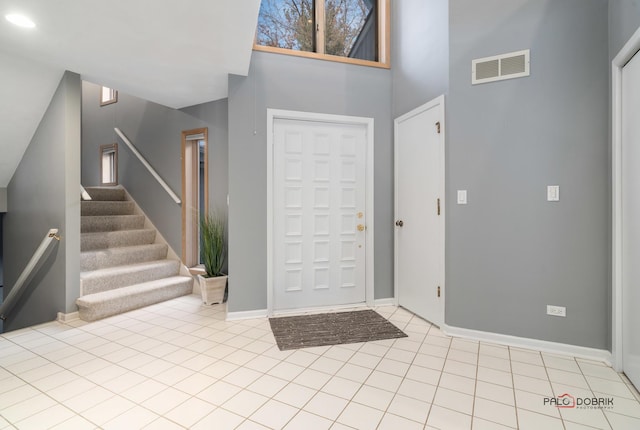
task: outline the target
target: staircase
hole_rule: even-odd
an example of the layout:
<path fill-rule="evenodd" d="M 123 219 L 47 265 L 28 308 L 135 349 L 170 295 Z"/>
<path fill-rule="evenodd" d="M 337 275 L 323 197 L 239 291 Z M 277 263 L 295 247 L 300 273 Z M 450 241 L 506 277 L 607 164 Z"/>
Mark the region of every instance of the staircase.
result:
<path fill-rule="evenodd" d="M 193 277 L 181 275 L 181 262 L 176 259 L 167 259 L 168 247 L 165 243 L 156 243 L 156 229 L 145 227 L 145 215 L 135 214 L 135 202 L 127 200 L 124 188 L 86 188 L 93 201 L 81 201 L 81 295 L 76 302 L 79 309 L 79 317 L 86 321 L 93 321 L 192 293 L 193 285 Z"/>

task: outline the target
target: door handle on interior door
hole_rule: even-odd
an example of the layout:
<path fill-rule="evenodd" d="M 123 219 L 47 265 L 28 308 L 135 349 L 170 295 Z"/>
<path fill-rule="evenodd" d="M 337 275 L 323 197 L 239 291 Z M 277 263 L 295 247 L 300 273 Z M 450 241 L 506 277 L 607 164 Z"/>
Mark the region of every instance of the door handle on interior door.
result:
<path fill-rule="evenodd" d="M 365 226 L 362 224 L 360 224 L 357 226 L 357 230 L 361 232 L 365 230 Z"/>
<path fill-rule="evenodd" d="M 404 223 L 402 220 L 397 220 L 395 223 L 395 225 L 399 227 L 403 227 Z"/>

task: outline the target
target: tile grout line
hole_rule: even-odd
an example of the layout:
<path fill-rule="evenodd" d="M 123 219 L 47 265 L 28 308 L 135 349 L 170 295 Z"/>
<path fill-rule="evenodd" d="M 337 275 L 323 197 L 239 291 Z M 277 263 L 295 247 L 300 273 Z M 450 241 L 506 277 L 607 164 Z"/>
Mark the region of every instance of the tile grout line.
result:
<path fill-rule="evenodd" d="M 285 426 L 289 424 L 293 419 L 303 411 L 305 406 L 319 393 L 323 391 L 320 391 L 327 385 L 329 381 L 326 381 L 319 389 L 315 389 L 316 393 L 306 402 L 300 407 L 298 407 L 298 412 L 291 417 L 289 421 L 285 424 Z M 294 382 L 294 379 L 304 372 L 304 369 L 303 371 L 299 373 L 296 377 L 291 380 L 290 381 L 286 381 L 288 383 L 284 386 L 277 392 L 268 399 L 277 401 L 281 403 L 285 403 L 274 398 L 279 394 L 279 393 L 283 391 L 286 387 L 292 384 L 300 385 L 306 388 L 312 389 L 313 390 L 314 389 Z M 316 354 L 317 356 L 314 360 L 305 367 L 303 368 L 306 370 L 316 370 L 314 369 L 310 369 L 310 366 L 323 356 L 330 348 L 327 349 L 327 350 L 320 355 Z M 280 363 L 284 362 L 297 351 L 301 351 L 305 348 L 301 348 L 296 350 L 291 353 L 285 358 L 280 360 Z M 351 399 L 349 399 L 347 403 L 343 409 L 342 409 L 338 415 L 335 420 L 331 420 L 334 425 L 337 421 L 337 419 L 351 401 Z M 334 374 L 329 376 L 336 376 L 339 371 L 347 364 L 349 363 L 346 360 Z M 352 356 L 361 349 L 364 344 L 357 349 L 353 350 L 352 349 L 353 353 L 349 356 L 349 358 L 354 357 Z M 327 419 L 327 417 L 324 417 L 320 415 L 305 410 L 306 413 L 309 413 L 318 416 L 322 418 Z M 245 417 L 244 421 L 238 425 L 240 425 L 247 421 L 251 421 L 249 417 Z M 297 364 L 289 362 L 288 362 L 286 363 L 298 366 L 300 366 Z M 318 372 L 322 373 L 327 374 L 326 372 L 318 371 Z M 243 389 L 248 389 L 248 385 L 246 388 L 238 387 Z M 262 371 L 263 375 L 267 375 L 268 374 L 263 372 Z M 334 346 L 340 346 L 338 345 L 332 345 L 329 347 Z M 277 344 L 274 343 L 274 346 L 277 347 Z M 276 365 L 271 368 L 272 369 L 278 365 Z M 364 386 L 364 382 L 360 384 Z M 220 407 L 224 409 L 222 404 Z M 276 377 L 276 378 L 281 379 L 281 378 Z M 236 385 L 231 383 L 230 383 L 232 385 Z M 232 398 L 235 397 L 234 395 Z M 314 353 L 309 353 L 312 354 Z M 329 358 L 331 357 L 326 357 Z M 268 375 L 271 376 L 273 375 Z M 284 379 L 282 380 L 285 381 Z M 260 393 L 255 393 L 258 394 Z M 327 394 L 329 393 L 324 393 Z M 293 405 L 288 405 L 291 406 Z"/>
<path fill-rule="evenodd" d="M 579 362 L 577 362 L 577 363 L 579 370 L 580 368 L 581 374 L 585 380 L 586 383 L 589 388 L 590 392 L 595 396 L 594 390 L 592 388 L 588 378 L 587 379 L 587 375 L 584 374 L 584 371 L 581 366 Z M 610 421 L 608 416 L 604 412 L 601 408 L 600 410 L 601 414 L 603 415 L 606 421 L 610 428 L 613 428 Z M 564 418 L 563 421 L 564 423 Z"/>
<path fill-rule="evenodd" d="M 511 354 L 511 347 L 507 347 L 508 352 L 509 356 L 509 363 L 512 382 L 513 387 L 514 405 L 516 415 L 517 425 L 520 426 L 520 416 L 518 413 L 518 403 L 516 393 L 515 375 L 513 371 L 513 368 Z M 541 354 L 540 356 L 544 367 L 544 361 Z M 565 428 L 564 423 L 561 419 L 562 426 L 563 424 L 563 429 Z M 549 378 L 545 367 L 545 374 L 547 374 L 547 379 Z M 551 386 L 550 381 L 549 384 Z M 553 394 L 553 388 L 552 391 Z M 532 412 L 534 411 L 529 411 Z"/>
<path fill-rule="evenodd" d="M 137 406 L 141 407 L 148 410 L 152 413 L 161 417 L 167 418 L 162 415 L 160 415 L 154 411 L 151 410 L 144 406 L 140 403 L 132 401 L 129 399 L 120 395 L 120 394 L 114 392 L 114 391 L 104 387 L 102 384 L 95 384 L 93 381 L 89 380 L 87 376 L 81 375 L 75 372 L 70 368 L 64 368 L 65 370 L 75 374 L 77 376 L 97 386 L 102 388 L 107 391 L 111 392 L 113 394 L 108 400 L 115 398 L 117 396 L 122 398 L 125 400 L 130 402 L 135 405 L 129 408 L 118 415 L 112 418 L 104 424 L 106 424 L 110 421 L 114 420 L 121 416 L 125 414 Z M 55 399 L 50 395 L 46 392 L 45 392 L 34 386 L 30 383 L 19 377 L 18 378 L 22 380 L 33 388 L 39 391 L 43 394 L 55 401 L 58 404 L 71 412 L 76 416 L 81 416 L 82 418 L 95 425 L 97 425 L 90 420 L 81 415 L 81 414 L 70 408 L 61 402 Z M 50 343 L 59 342 L 67 345 L 68 346 L 76 348 L 76 346 L 67 342 L 68 338 L 61 338 L 63 339 L 56 338 L 48 334 L 39 332 L 42 334 L 50 337 L 54 339 L 54 341 Z M 119 363 L 115 363 L 107 360 L 110 364 L 115 365 L 120 367 L 128 372 L 138 373 L 139 375 L 148 379 L 153 379 L 153 378 L 137 372 L 136 371 L 139 368 L 134 369 L 128 369 L 125 367 L 119 365 Z M 79 329 L 94 337 L 101 338 L 111 342 L 113 342 L 105 338 L 102 336 L 89 333 L 85 330 L 80 327 L 71 326 L 63 323 L 59 323 L 65 326 L 69 327 L 69 330 Z M 90 352 L 92 348 L 90 349 L 81 349 L 81 351 L 94 356 L 96 358 L 101 358 L 94 353 Z M 33 351 L 29 350 L 33 354 L 40 357 L 49 362 L 55 364 L 45 357 L 40 354 L 34 353 Z M 140 353 L 151 356 L 155 359 L 162 360 L 162 358 L 153 356 L 154 355 L 147 354 L 143 351 L 135 350 Z M 123 330 L 123 328 L 110 324 L 111 326 L 116 327 L 120 330 Z M 108 382 L 118 377 L 114 377 L 104 382 Z M 162 383 L 163 385 L 167 385 L 168 388 L 172 388 L 174 384 L 173 383 L 171 387 L 166 384 Z M 166 361 L 174 366 L 180 366 L 173 363 Z M 183 402 L 175 406 L 176 408 L 183 404 Z M 189 393 L 184 393 L 192 397 L 196 397 L 189 394 Z M 122 346 L 125 348 L 130 348 L 130 346 Z M 41 378 L 33 382 L 37 382 L 39 380 L 45 378 Z M 76 396 L 72 396 L 71 398 L 78 397 Z M 144 365 L 138 367 L 142 368 Z M 117 343 L 121 346 L 122 344 Z M 63 423 L 67 421 L 66 419 Z M 155 396 L 151 396 L 151 398 Z M 39 413 L 43 411 L 37 412 Z M 16 376 L 18 375 L 13 374 Z M 107 324 L 109 323 L 104 323 Z M 72 337 L 74 336 L 69 336 Z M 152 339 L 154 338 L 149 338 Z M 9 340 L 11 339 L 6 339 Z M 83 364 L 85 363 L 80 363 Z M 58 387 L 53 387 L 56 388 Z M 162 390 L 165 391 L 167 390 Z M 72 419 L 74 418 L 69 418 Z"/>
<path fill-rule="evenodd" d="M 270 400 L 279 401 L 274 398 L 285 388 L 294 384 L 300 385 L 312 391 L 311 398 L 304 404 L 307 405 L 315 396 L 324 391 L 322 391 L 332 379 L 332 378 L 337 377 L 337 373 L 341 371 L 347 364 L 351 364 L 354 366 L 362 367 L 368 371 L 367 377 L 361 382 L 354 381 L 347 379 L 355 384 L 358 384 L 356 391 L 346 400 L 345 407 L 341 409 L 337 416 L 334 420 L 330 420 L 331 423 L 335 425 L 343 412 L 352 404 L 363 404 L 353 400 L 357 394 L 367 383 L 374 372 L 379 372 L 383 374 L 391 375 L 399 378 L 399 384 L 397 389 L 392 392 L 392 397 L 390 402 L 384 409 L 384 410 L 376 408 L 374 409 L 382 411 L 382 415 L 376 427 L 381 427 L 385 416 L 390 415 L 395 415 L 388 411 L 392 403 L 399 395 L 399 390 L 403 382 L 410 380 L 407 377 L 409 370 L 415 367 L 423 367 L 416 363 L 421 347 L 427 344 L 428 334 L 435 330 L 434 325 L 429 325 L 425 332 L 415 330 L 421 337 L 419 344 L 418 350 L 412 350 L 416 346 L 412 344 L 407 344 L 406 347 L 411 349 L 404 349 L 405 345 L 401 345 L 404 347 L 394 349 L 394 347 L 398 342 L 398 340 L 394 340 L 390 345 L 384 347 L 385 349 L 383 355 L 374 354 L 369 351 L 364 351 L 366 343 L 362 343 L 356 348 L 350 351 L 350 353 L 347 359 L 341 359 L 340 367 L 336 367 L 336 370 L 327 371 L 326 369 L 331 369 L 331 366 L 327 367 L 323 367 L 323 371 L 310 368 L 322 358 L 333 359 L 332 357 L 326 355 L 330 349 L 320 350 L 308 353 L 314 355 L 314 357 L 309 357 L 309 361 L 305 360 L 304 367 L 295 361 L 288 361 L 295 352 L 283 358 L 277 357 L 274 350 L 272 354 L 269 352 L 273 350 L 273 341 L 264 342 L 267 344 L 271 344 L 271 347 L 260 352 L 256 352 L 268 345 L 260 345 L 255 343 L 259 342 L 263 342 L 264 337 L 255 337 L 261 333 L 257 332 L 253 332 L 253 329 L 261 330 L 263 326 L 259 323 L 253 324 L 241 324 L 242 327 L 231 325 L 225 325 L 225 322 L 214 317 L 212 315 L 208 310 L 196 312 L 192 313 L 190 318 L 187 309 L 192 309 L 196 307 L 181 302 L 174 306 L 169 308 L 180 310 L 181 316 L 184 315 L 185 319 L 178 323 L 173 323 L 164 318 L 161 310 L 166 309 L 170 307 L 164 307 L 166 308 L 155 307 L 150 311 L 146 311 L 143 313 L 136 313 L 129 318 L 115 320 L 113 324 L 108 324 L 112 331 L 106 331 L 108 325 L 100 326 L 101 330 L 104 326 L 104 331 L 100 331 L 100 334 L 95 334 L 90 330 L 92 326 L 82 326 L 78 327 L 71 325 L 67 325 L 68 329 L 78 329 L 79 333 L 77 335 L 59 338 L 52 336 L 60 333 L 51 333 L 53 332 L 46 333 L 39 330 L 33 330 L 38 332 L 38 335 L 43 335 L 43 338 L 51 339 L 51 343 L 53 347 L 54 342 L 60 345 L 66 345 L 75 348 L 82 348 L 81 350 L 92 356 L 90 360 L 79 364 L 75 364 L 70 368 L 60 366 L 63 370 L 52 375 L 48 375 L 44 377 L 40 377 L 32 382 L 28 382 L 20 376 L 13 372 L 8 372 L 8 374 L 16 378 L 20 381 L 24 382 L 25 386 L 30 386 L 39 392 L 51 397 L 48 392 L 41 389 L 36 388 L 34 384 L 41 380 L 62 372 L 66 370 L 84 380 L 104 389 L 109 392 L 113 393 L 116 391 L 105 388 L 102 384 L 105 382 L 95 382 L 93 376 L 114 366 L 126 372 L 130 372 L 139 375 L 147 380 L 155 381 L 165 386 L 184 392 L 175 387 L 175 386 L 186 379 L 201 372 L 201 371 L 194 368 L 184 366 L 183 363 L 165 359 L 165 355 L 155 355 L 140 351 L 132 347 L 133 343 L 125 344 L 121 344 L 108 338 L 114 338 L 110 333 L 120 330 L 130 332 L 127 328 L 127 322 L 131 321 L 142 330 L 145 328 L 155 333 L 154 335 L 147 335 L 145 332 L 145 338 L 158 340 L 162 333 L 158 334 L 160 331 L 165 332 L 185 334 L 189 334 L 194 330 L 202 330 L 201 335 L 195 336 L 200 339 L 190 343 L 185 347 L 172 342 L 177 338 L 172 339 L 172 341 L 164 342 L 169 346 L 178 348 L 173 352 L 189 351 L 196 354 L 193 358 L 201 356 L 211 360 L 215 363 L 224 363 L 225 365 L 234 366 L 233 370 L 229 371 L 225 371 L 222 377 L 211 377 L 214 382 L 196 393 L 197 394 L 184 393 L 188 396 L 185 402 L 181 402 L 172 409 L 166 412 L 163 412 L 164 415 L 151 411 L 154 417 L 152 421 L 147 426 L 151 426 L 153 423 L 161 418 L 169 421 L 181 427 L 184 426 L 172 420 L 170 420 L 166 417 L 169 413 L 192 399 L 197 399 L 197 396 L 209 387 L 214 384 L 221 381 L 229 384 L 239 389 L 239 391 L 224 402 L 226 402 L 241 392 L 244 391 L 260 395 L 264 395 L 249 388 L 254 383 L 264 376 L 270 376 L 277 379 L 282 380 L 285 384 L 282 388 L 275 393 L 265 397 L 267 400 L 254 411 L 250 414 L 242 414 L 242 419 L 238 425 L 241 426 L 245 423 L 258 423 L 250 418 Z M 129 349 L 136 352 L 138 356 L 141 354 L 152 358 L 152 362 L 165 362 L 170 366 L 183 369 L 189 372 L 191 376 L 181 377 L 179 382 L 174 382 L 170 385 L 155 378 L 164 372 L 160 372 L 153 376 L 148 376 L 141 373 L 147 364 L 143 364 L 138 366 L 133 369 L 123 366 L 118 362 L 111 361 L 110 359 L 103 359 L 109 364 L 105 367 L 95 371 L 92 371 L 84 376 L 81 375 L 75 371 L 75 366 L 81 366 L 90 361 L 95 359 L 95 357 L 102 358 L 100 354 L 101 348 L 107 344 L 104 344 L 95 346 L 96 339 L 102 339 L 110 343 L 114 343 L 121 347 L 117 350 Z M 239 341 L 231 343 L 233 345 L 229 345 L 224 341 L 212 341 L 218 346 L 227 346 L 233 349 L 232 352 L 223 354 L 218 357 L 212 355 L 208 355 L 191 348 L 189 348 L 202 340 L 208 339 L 207 332 L 213 330 L 215 324 L 215 330 L 217 330 L 221 333 L 233 334 L 235 336 L 244 338 Z M 425 422 L 425 427 L 428 420 L 434 404 L 433 401 L 442 381 L 444 371 L 444 367 L 448 360 L 457 363 L 468 363 L 463 361 L 460 362 L 450 355 L 453 349 L 459 350 L 455 347 L 452 338 L 448 337 L 449 341 L 445 356 L 443 359 L 443 366 L 439 372 L 437 385 L 435 386 L 436 390 L 428 410 Z M 247 384 L 241 383 L 247 386 L 243 387 L 234 383 L 224 381 L 225 378 L 240 369 L 248 369 L 254 372 L 258 375 L 251 383 Z M 281 363 L 285 363 L 301 367 L 302 371 L 293 378 L 284 379 L 271 375 L 270 372 L 273 368 Z M 29 352 L 33 354 L 33 358 L 39 357 L 45 360 L 46 364 L 29 370 L 28 372 L 42 368 L 51 364 L 57 364 L 57 361 L 45 357 L 43 354 L 50 356 L 48 352 L 42 352 L 46 349 L 40 349 L 41 353 L 35 353 L 29 347 L 25 347 L 19 344 L 19 340 L 17 336 L 12 344 L 19 347 L 22 350 L 15 353 L 18 354 L 25 352 Z M 311 385 L 303 385 L 293 381 L 297 378 L 304 372 L 310 370 L 322 374 L 322 378 L 328 377 L 328 379 L 319 386 L 314 382 L 318 379 L 313 379 L 309 381 Z M 478 355 L 476 359 L 476 368 L 473 395 L 474 401 L 471 414 L 472 425 L 473 427 L 473 420 L 475 412 L 475 403 L 477 399 L 478 387 L 480 381 L 478 378 L 480 363 L 480 351 L 482 344 L 478 343 L 477 349 Z M 367 354 L 378 359 L 374 367 L 368 367 L 372 364 L 368 363 L 365 365 L 361 366 L 359 361 L 355 364 L 348 362 L 357 354 Z M 263 369 L 261 365 L 260 371 L 254 368 L 247 367 L 247 364 L 260 357 L 264 357 L 273 360 L 277 364 Z M 518 406 L 517 399 L 515 399 L 515 376 L 516 374 L 511 371 L 511 375 L 512 390 L 514 397 L 514 407 L 517 421 L 519 419 L 518 412 Z M 107 423 L 117 419 L 123 416 L 136 407 L 147 409 L 142 404 L 135 401 L 131 401 L 134 405 L 133 407 L 111 418 Z M 293 419 L 300 414 L 304 405 L 300 407 L 295 406 L 294 409 L 297 409 L 289 420 L 284 425 L 289 425 Z M 27 341 L 27 343 L 33 343 L 37 345 L 33 348 L 43 348 L 49 343 L 41 344 L 39 343 L 40 336 L 38 336 L 31 341 Z M 386 367 L 385 370 L 380 370 L 379 367 L 384 360 L 388 360 L 396 364 L 391 367 Z M 81 418 L 86 419 L 81 413 L 77 413 L 72 409 L 73 417 L 62 422 L 61 424 L 74 419 Z M 550 383 L 549 374 L 549 368 L 542 356 L 542 365 L 544 368 L 548 383 Z M 402 360 L 404 353 L 412 353 L 413 357 L 410 363 L 406 363 Z M 415 317 L 417 316 L 412 316 L 409 320 L 400 322 L 405 325 L 403 325 L 405 331 Z M 398 354 L 397 356 L 400 360 L 390 357 L 389 355 L 392 351 L 402 351 L 402 354 Z M 217 410 L 228 411 L 221 405 L 216 405 L 209 403 L 214 407 L 211 412 Z M 324 416 L 307 411 L 305 411 L 306 413 L 326 419 Z M 201 328 L 186 329 L 190 325 L 197 325 Z M 87 346 L 78 347 L 77 345 L 86 345 L 95 345 L 88 349 L 83 349 Z M 325 394 L 339 398 L 344 400 L 344 397 L 326 393 Z M 199 423 L 211 414 L 207 414 L 196 422 Z M 580 371 L 583 377 L 587 379 L 582 368 L 579 366 Z M 108 381 L 112 381 L 122 376 L 122 375 L 107 379 Z M 392 314 L 388 315 L 391 317 L 399 311 L 396 307 Z M 509 362 L 513 359 L 511 351 L 509 348 Z M 591 383 L 587 380 L 587 384 L 592 394 Z M 566 427 L 564 419 L 560 416 L 563 427 Z M 461 412 L 454 409 L 445 408 L 445 409 L 454 411 L 459 413 Z M 66 409 L 71 409 L 60 403 L 58 403 Z M 452 374 L 463 379 L 463 376 L 456 374 Z M 245 360 L 248 355 L 251 355 L 251 359 Z M 456 355 L 455 358 L 463 358 L 465 357 Z M 96 380 L 103 381 L 98 375 Z M 81 372 L 86 373 L 86 366 Z M 242 354 L 235 356 L 234 354 L 241 352 Z M 13 429 L 11 422 L 7 424 Z M 428 354 L 425 355 L 432 357 L 438 357 Z M 84 338 L 83 333 L 87 335 L 88 338 Z M 199 314 L 199 318 L 192 317 Z M 402 374 L 399 373 L 401 369 L 406 369 L 402 371 Z M 541 354 L 541 352 L 536 350 L 537 354 Z M 466 349 L 460 349 L 460 351 L 466 351 Z M 575 356 L 571 359 L 575 362 Z M 128 400 L 127 398 L 121 396 L 123 399 Z M 529 364 L 526 360 L 522 362 Z M 403 314 L 401 318 L 406 318 Z M 251 346 L 255 344 L 253 350 Z M 236 412 L 229 411 L 229 413 L 234 413 Z M 432 363 L 431 361 L 427 361 L 427 363 Z M 92 365 L 87 367 L 91 369 Z M 552 393 L 554 390 L 553 385 L 552 388 Z M 398 366 L 402 364 L 402 368 Z M 418 344 L 418 341 L 413 343 Z M 206 321 L 204 323 L 199 321 Z M 73 339 L 79 340 L 77 342 Z M 462 348 L 463 344 L 459 346 Z M 154 346 L 150 349 L 156 348 Z M 217 314 L 220 316 L 220 313 L 216 313 Z M 250 336 L 249 332 L 252 332 Z M 267 362 L 265 363 L 269 364 L 271 363 Z M 562 370 L 561 368 L 556 370 Z M 19 372 L 22 376 L 22 372 Z M 29 378 L 30 381 L 33 378 Z M 412 378 L 411 381 L 415 381 Z M 236 380 L 237 382 L 242 380 Z M 284 403 L 290 406 L 288 403 Z M 620 415 L 619 413 L 614 415 Z M 403 417 L 403 418 L 407 419 L 409 418 Z M 57 402 L 54 398 L 53 400 Z M 541 415 L 548 416 L 543 414 Z"/>
<path fill-rule="evenodd" d="M 381 424 L 384 419 L 384 416 L 388 413 L 392 415 L 396 415 L 394 413 L 388 412 L 389 408 L 398 395 L 398 392 L 403 383 L 406 379 L 406 375 L 414 362 L 419 352 L 418 352 L 423 345 L 429 332 L 433 326 L 432 324 L 427 322 L 429 326 L 420 343 L 420 347 L 418 349 L 414 354 L 414 356 L 411 362 L 401 378 L 400 384 L 399 385 L 391 400 L 383 412 L 383 415 L 381 419 L 376 428 L 379 428 Z M 423 427 L 425 427 L 428 420 L 429 410 L 424 422 Z M 404 330 L 406 330 L 406 325 L 409 325 L 411 320 L 416 317 L 415 315 L 406 323 Z M 405 417 L 400 417 L 412 421 L 417 423 L 418 422 Z M 429 409 L 430 411 L 431 406 L 433 403 L 433 399 L 431 400 Z M 394 344 L 396 343 L 398 339 L 394 340 Z M 391 346 L 387 352 L 387 353 L 391 350 Z M 395 310 L 392 315 L 395 314 Z M 434 396 L 435 398 L 435 391 Z"/>
<path fill-rule="evenodd" d="M 547 376 L 548 381 L 551 388 L 551 393 L 557 397 L 558 395 L 555 388 L 554 389 L 553 383 L 549 374 L 549 369 L 547 366 L 546 362 L 545 362 L 543 354 L 541 353 L 541 357 L 544 369 Z M 560 420 L 563 427 L 566 430 L 566 425 L 565 420 L 561 412 L 558 409 L 558 415 L 560 416 Z M 576 361 L 576 365 L 580 368 L 578 363 Z"/>
<path fill-rule="evenodd" d="M 444 369 L 446 365 L 447 358 L 451 350 L 452 344 L 452 339 L 453 338 L 449 337 L 449 344 L 446 355 L 445 355 L 442 369 L 441 369 L 433 399 L 430 405 L 425 426 L 428 425 L 429 419 L 431 415 L 435 401 L 442 378 L 442 376 L 445 372 Z M 433 326 L 429 328 L 429 333 L 430 331 Z M 428 337 L 428 332 L 427 335 Z M 425 339 L 426 341 L 426 336 Z"/>
<path fill-rule="evenodd" d="M 475 409 L 477 396 L 478 376 L 479 369 L 480 351 L 480 342 L 478 342 L 477 350 L 476 367 L 474 386 L 473 397 L 473 401 L 471 413 L 471 424 L 470 428 L 473 430 L 474 426 L 475 418 Z"/>
<path fill-rule="evenodd" d="M 44 395 L 54 401 L 58 405 L 59 405 L 68 410 L 72 413 L 77 416 L 78 414 L 77 412 L 70 408 L 51 396 L 50 394 L 38 388 L 31 383 L 25 380 L 21 377 L 8 369 L 4 369 L 15 377 L 19 379 L 29 386 L 35 390 L 37 390 L 40 394 Z M 45 360 L 49 363 L 57 364 L 39 354 L 33 352 L 32 350 L 25 350 L 33 354 L 37 357 L 39 357 Z M 11 405 L 12 406 L 19 404 L 32 399 L 38 395 L 29 398 Z M 52 336 L 38 332 L 39 334 L 53 338 L 55 340 L 52 343 L 56 341 L 60 342 L 61 341 Z M 40 413 L 44 411 L 43 410 L 24 418 L 22 421 L 27 419 Z M 7 340 L 24 349 L 22 346 L 18 345 L 9 338 L 2 337 Z M 86 420 L 92 424 L 100 428 L 100 426 L 88 419 L 83 417 Z M 64 420 L 63 422 L 55 425 L 61 424 L 69 420 Z M 83 377 L 75 373 L 76 372 L 71 372 L 78 376 Z M 58 324 L 67 325 L 62 323 Z M 35 329 L 29 329 L 35 331 Z M 64 368 L 68 371 L 69 369 Z M 43 366 L 38 366 L 41 367 Z M 30 369 L 33 370 L 35 369 Z M 44 378 L 39 378 L 42 379 Z M 14 390 L 9 390 L 12 391 Z"/>

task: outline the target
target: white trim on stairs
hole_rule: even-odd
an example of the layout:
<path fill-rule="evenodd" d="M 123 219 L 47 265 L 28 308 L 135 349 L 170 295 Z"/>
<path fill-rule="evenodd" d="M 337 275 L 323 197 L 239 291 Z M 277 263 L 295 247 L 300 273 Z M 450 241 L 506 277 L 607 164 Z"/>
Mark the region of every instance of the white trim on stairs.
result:
<path fill-rule="evenodd" d="M 143 215 L 145 218 L 144 229 L 152 229 L 156 231 L 155 239 L 154 243 L 157 243 L 167 245 L 168 250 L 166 259 L 176 260 L 180 261 L 180 276 L 192 276 L 189 270 L 184 264 L 176 252 L 165 238 L 160 231 L 153 223 L 134 198 L 129 193 L 127 189 L 120 185 L 115 188 L 124 189 L 125 201 L 133 202 L 134 206 L 134 214 L 139 215 Z M 196 294 L 200 294 L 199 285 L 196 288 L 197 280 L 194 276 L 194 288 L 192 293 Z"/>
<path fill-rule="evenodd" d="M 79 320 L 79 312 L 75 312 L 64 314 L 66 313 L 58 312 L 57 316 L 56 321 L 63 323 Z"/>
<path fill-rule="evenodd" d="M 90 196 L 82 185 L 80 185 L 81 193 L 81 199 L 84 201 L 90 201 L 92 200 L 91 196 Z"/>

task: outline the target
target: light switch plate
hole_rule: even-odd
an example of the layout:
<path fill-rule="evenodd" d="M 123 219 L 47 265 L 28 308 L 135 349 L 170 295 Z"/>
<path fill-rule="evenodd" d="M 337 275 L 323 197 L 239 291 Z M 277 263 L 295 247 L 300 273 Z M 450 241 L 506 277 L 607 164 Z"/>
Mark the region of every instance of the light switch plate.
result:
<path fill-rule="evenodd" d="M 552 185 L 547 187 L 547 201 L 559 201 L 559 186 L 557 185 Z"/>
<path fill-rule="evenodd" d="M 467 203 L 467 190 L 457 190 L 457 204 L 466 205 Z"/>

